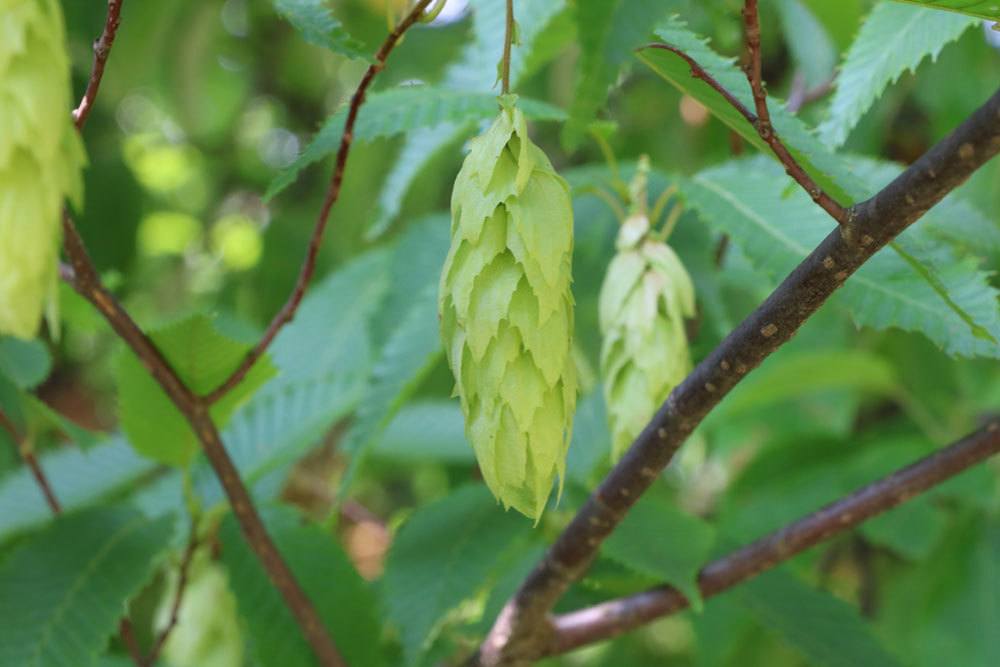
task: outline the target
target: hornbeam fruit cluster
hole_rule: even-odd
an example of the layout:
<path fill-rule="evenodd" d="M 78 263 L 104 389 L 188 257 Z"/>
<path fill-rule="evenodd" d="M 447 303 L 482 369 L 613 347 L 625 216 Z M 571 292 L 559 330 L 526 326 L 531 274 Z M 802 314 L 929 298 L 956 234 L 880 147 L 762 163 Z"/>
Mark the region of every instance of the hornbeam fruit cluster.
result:
<path fill-rule="evenodd" d="M 54 321 L 58 255 L 61 232 L 61 212 L 66 196 L 78 207 L 82 199 L 81 168 L 85 161 L 81 142 L 71 120 L 70 68 L 65 45 L 65 30 L 59 0 L 0 0 L 0 333 L 26 338 L 36 336 L 46 304 Z"/>
<path fill-rule="evenodd" d="M 610 264 L 599 297 L 599 321 L 602 334 L 601 367 L 612 438 L 612 457 L 617 461 L 644 428 L 675 386 L 681 382 L 691 369 L 691 360 L 684 319 L 694 316 L 694 291 L 691 279 L 677 255 L 668 245 L 651 235 L 649 219 L 645 211 L 645 186 L 636 189 L 641 195 L 640 203 L 633 202 L 633 212 L 622 224 L 617 241 L 617 253 Z M 641 170 L 636 178 L 646 178 Z"/>
<path fill-rule="evenodd" d="M 577 392 L 576 371 L 572 357 L 573 301 L 570 287 L 573 244 L 573 219 L 569 188 L 540 149 L 528 137 L 525 119 L 513 96 L 502 97 L 500 114 L 485 133 L 471 141 L 471 149 L 456 179 L 452 197 L 451 247 L 441 277 L 439 303 L 442 338 L 465 418 L 467 436 L 473 447 L 485 482 L 501 503 L 537 520 L 541 516 L 557 476 L 562 483 Z"/>

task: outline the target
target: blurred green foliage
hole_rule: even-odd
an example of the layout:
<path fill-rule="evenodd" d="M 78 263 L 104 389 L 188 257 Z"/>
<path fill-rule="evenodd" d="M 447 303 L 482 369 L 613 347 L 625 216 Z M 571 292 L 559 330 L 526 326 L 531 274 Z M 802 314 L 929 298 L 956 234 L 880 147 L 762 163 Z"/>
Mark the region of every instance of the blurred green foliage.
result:
<path fill-rule="evenodd" d="M 741 58 L 743 36 L 739 0 L 515 0 L 523 35 L 515 54 L 515 93 L 541 103 L 531 134 L 574 188 L 576 351 L 582 386 L 564 493 L 536 528 L 494 505 L 478 479 L 437 337 L 433 292 L 447 246 L 449 193 L 467 141 L 486 119 L 500 45 L 497 0 L 448 0 L 440 18 L 407 34 L 373 87 L 372 99 L 416 99 L 422 82 L 438 93 L 397 112 L 384 103 L 353 150 L 308 299 L 270 351 L 276 375 L 231 410 L 222 438 L 259 503 L 286 505 L 266 515 L 334 635 L 349 644 L 360 665 L 431 665 L 471 648 L 524 574 L 610 465 L 607 423 L 598 380 L 597 294 L 619 230 L 614 212 L 595 191 L 615 197 L 642 154 L 652 161 L 651 199 L 675 183 L 682 214 L 670 240 L 695 282 L 699 315 L 688 325 L 694 360 L 699 361 L 767 295 L 792 264 L 761 229 L 778 230 L 789 246 L 809 248 L 830 226 L 770 163 L 696 100 L 671 85 L 632 54 L 662 27 L 693 41 L 700 33 L 722 57 Z M 79 228 L 105 281 L 147 330 L 202 322 L 213 360 L 230 363 L 255 341 L 294 283 L 331 174 L 333 141 L 279 195 L 263 197 L 349 97 L 366 67 L 333 25 L 371 54 L 387 32 L 384 0 L 338 0 L 305 38 L 286 19 L 295 0 L 125 0 L 121 28 L 85 138 L 90 163 Z M 925 319 L 870 301 L 860 285 L 842 291 L 712 413 L 586 576 L 558 607 L 562 612 L 669 581 L 689 591 L 696 566 L 959 438 L 1000 409 L 1000 350 L 980 341 L 976 357 L 956 357 L 933 289 L 889 275 Z M 888 665 L 1000 665 L 1000 582 L 1000 470 L 993 461 L 792 561 L 770 576 L 629 635 L 541 663 L 567 666 Z M 69 516 L 54 523 L 9 434 L 0 428 L 0 580 L 31 588 L 16 568 L 43 561 L 61 567 L 91 523 L 90 550 L 132 521 L 150 540 L 124 540 L 126 570 L 85 582 L 87 594 L 116 596 L 114 613 L 129 603 L 140 641 L 148 644 L 182 547 L 188 508 L 201 507 L 203 532 L 212 533 L 226 510 L 218 484 L 201 456 L 184 469 L 163 469 L 131 448 L 127 411 L 153 439 L 168 437 L 169 418 L 137 365 L 115 375 L 122 344 L 85 302 L 61 287 L 62 335 L 25 343 L 0 338 L 0 408 L 35 450 Z M 807 104 L 790 120 L 848 176 L 873 188 L 928 149 L 996 90 L 1000 53 L 982 24 L 903 5 L 865 0 L 762 0 L 764 75 L 775 104 L 825 83 L 836 67 L 863 89 L 838 89 Z M 974 315 L 1000 322 L 1000 162 L 993 160 L 920 223 L 914 239 L 957 293 L 975 294 Z M 292 627 L 227 517 L 219 537 L 246 649 L 221 652 L 208 667 L 311 663 L 303 644 L 271 629 Z M 83 91 L 107 3 L 103 0 L 64 0 L 76 92 Z M 104 606 L 99 621 L 86 625 L 86 654 L 71 663 L 127 664 Z M 0 588 L 0 624 L 18 630 L 52 618 L 57 590 L 23 614 L 14 587 Z M 851 79 L 851 44 L 877 4 L 876 16 L 918 12 L 928 29 L 905 33 L 898 22 L 866 28 L 877 62 L 859 57 Z M 829 122 L 841 97 L 870 110 L 838 118 L 847 139 L 836 155 L 807 130 Z M 721 183 L 759 216 L 751 227 L 705 193 Z M 200 360 L 206 346 L 170 345 L 173 358 Z M 355 618 L 336 611 L 341 604 L 362 610 Z M 597 132 L 617 159 L 608 162 Z"/>

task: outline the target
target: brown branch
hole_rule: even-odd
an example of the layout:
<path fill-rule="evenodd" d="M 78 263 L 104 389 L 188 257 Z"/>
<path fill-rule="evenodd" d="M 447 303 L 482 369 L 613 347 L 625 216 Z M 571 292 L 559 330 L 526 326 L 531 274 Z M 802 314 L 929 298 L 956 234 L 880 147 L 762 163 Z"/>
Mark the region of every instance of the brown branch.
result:
<path fill-rule="evenodd" d="M 327 633 L 315 608 L 299 585 L 267 532 L 246 488 L 224 446 L 217 429 L 209 414 L 209 405 L 186 386 L 160 351 L 101 282 L 79 236 L 68 215 L 64 215 L 64 247 L 73 269 L 73 288 L 96 308 L 119 336 L 131 348 L 145 368 L 164 390 L 196 434 L 207 458 L 227 495 L 233 512 L 250 547 L 260 561 L 272 583 L 280 592 L 321 664 L 325 666 L 341 666 L 345 664 Z"/>
<path fill-rule="evenodd" d="M 1000 452 L 1000 418 L 969 436 L 915 463 L 871 484 L 748 545 L 707 565 L 699 574 L 698 585 L 703 597 L 713 596 L 778 565 L 803 551 L 844 532 L 920 494 Z M 643 592 L 558 616 L 553 620 L 554 636 L 544 655 L 559 654 L 622 634 L 659 618 L 685 609 L 690 603 L 676 588 L 660 586 Z"/>
<path fill-rule="evenodd" d="M 366 93 L 377 74 L 384 69 L 387 59 L 406 31 L 418 21 L 431 0 L 419 0 L 408 14 L 387 37 L 375 55 L 374 62 L 368 67 L 351 99 L 331 180 L 309 242 L 307 252 L 294 287 L 286 302 L 272 320 L 260 340 L 228 378 L 203 397 L 208 405 L 214 403 L 238 385 L 246 376 L 252 367 L 262 356 L 284 325 L 292 321 L 303 298 L 315 269 L 317 257 L 332 208 L 340 196 L 346 164 L 353 141 L 354 128 L 360 108 L 365 100 Z"/>
<path fill-rule="evenodd" d="M 82 128 L 89 115 L 99 90 L 106 64 L 115 40 L 120 22 L 120 16 L 123 0 L 108 0 L 108 9 L 105 23 L 101 36 L 93 43 L 94 59 L 92 70 L 85 93 L 76 109 L 72 112 L 75 125 L 78 130 Z"/>
<path fill-rule="evenodd" d="M 747 0 L 743 12 L 746 29 L 748 48 L 748 62 L 745 69 L 754 100 L 755 111 L 748 108 L 686 52 L 670 44 L 654 43 L 646 47 L 668 51 L 682 58 L 689 66 L 692 76 L 703 81 L 717 92 L 738 112 L 743 116 L 772 151 L 785 168 L 787 174 L 801 186 L 817 204 L 842 226 L 847 224 L 849 211 L 823 190 L 797 161 L 782 141 L 772 125 L 761 74 L 760 32 L 756 0 Z"/>
<path fill-rule="evenodd" d="M 132 624 L 127 616 L 119 620 L 119 633 L 121 640 L 134 664 L 138 667 L 146 667 L 139 644 L 135 636 Z"/>
<path fill-rule="evenodd" d="M 51 511 L 55 515 L 60 514 L 62 510 L 61 506 L 36 456 L 23 437 L 19 434 L 11 420 L 0 410 L 0 426 L 8 432 L 21 458 L 31 472 Z"/>
<path fill-rule="evenodd" d="M 832 231 L 755 311 L 748 316 L 673 392 L 619 463 L 593 493 L 504 608 L 474 660 L 481 665 L 515 664 L 537 657 L 551 631 L 548 613 L 573 582 L 582 576 L 606 537 L 612 532 L 641 494 L 649 487 L 697 425 L 743 377 L 794 335 L 797 330 L 861 265 L 1000 151 L 1000 90 L 947 137 L 933 147 L 874 197 L 851 208 L 847 224 Z"/>
<path fill-rule="evenodd" d="M 158 635 L 148 654 L 143 660 L 144 667 L 153 667 L 156 663 L 159 656 L 170 634 L 176 626 L 179 619 L 179 612 L 190 574 L 190 568 L 199 544 L 196 523 L 192 517 L 192 523 L 189 538 L 178 569 L 178 580 L 167 623 Z"/>

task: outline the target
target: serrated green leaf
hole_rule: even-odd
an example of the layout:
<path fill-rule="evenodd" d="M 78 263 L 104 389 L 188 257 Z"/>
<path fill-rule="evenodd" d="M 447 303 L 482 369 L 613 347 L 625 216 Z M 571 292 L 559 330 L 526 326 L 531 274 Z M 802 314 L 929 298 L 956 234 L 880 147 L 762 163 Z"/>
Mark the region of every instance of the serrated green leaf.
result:
<path fill-rule="evenodd" d="M 603 554 L 637 572 L 668 583 L 683 593 L 697 612 L 702 608 L 701 594 L 697 584 L 697 573 L 707 561 L 715 541 L 715 533 L 712 527 L 700 519 L 679 511 L 673 504 L 654 494 L 646 494 L 636 504 L 602 546 Z"/>
<path fill-rule="evenodd" d="M 491 93 L 463 92 L 420 85 L 395 88 L 370 95 L 359 115 L 354 134 L 355 141 L 368 141 L 382 137 L 388 137 L 446 123 L 479 121 L 495 116 L 498 110 L 497 97 Z M 301 170 L 338 150 L 347 114 L 346 108 L 341 108 L 327 119 L 323 126 L 299 157 L 272 182 L 264 198 L 272 198 L 294 182 Z M 545 102 L 520 98 L 518 105 L 526 115 L 537 120 L 562 120 L 566 116 L 562 110 Z"/>
<path fill-rule="evenodd" d="M 464 418 L 457 402 L 446 400 L 413 401 L 402 407 L 385 428 L 380 437 L 374 440 L 370 454 L 374 458 L 386 463 L 408 466 L 417 463 L 432 462 L 450 464 L 472 465 L 474 461 L 473 451 L 465 436 L 464 429 Z"/>
<path fill-rule="evenodd" d="M 297 458 L 339 419 L 343 418 L 356 406 L 366 387 L 374 361 L 369 331 L 371 319 L 387 290 L 389 252 L 376 250 L 361 255 L 310 290 L 293 321 L 282 330 L 270 349 L 271 356 L 280 373 L 235 414 L 222 434 L 223 440 L 243 479 L 250 485 L 259 482 L 270 473 L 278 472 Z M 141 505 L 149 512 L 162 511 L 164 507 L 183 507 L 180 476 L 176 475 L 161 487 L 151 489 L 140 496 Z M 193 470 L 194 484 L 205 503 L 210 505 L 224 500 L 225 496 L 208 462 L 198 461 Z"/>
<path fill-rule="evenodd" d="M 334 17 L 326 0 L 273 0 L 275 10 L 288 21 L 302 36 L 308 42 L 348 57 L 372 61 L 371 56 L 364 51 L 364 45 L 349 35 L 340 21 Z"/>
<path fill-rule="evenodd" d="M 763 626 L 777 633 L 789 644 L 797 649 L 815 665 L 823 667 L 890 667 L 899 664 L 898 660 L 882 645 L 854 608 L 831 595 L 807 586 L 782 569 L 761 574 L 735 589 L 735 593 L 742 605 L 748 609 Z"/>
<path fill-rule="evenodd" d="M 118 386 L 122 428 L 137 451 L 158 461 L 174 465 L 187 465 L 198 451 L 198 439 L 183 416 L 133 353 L 128 349 L 120 357 L 116 374 Z M 223 382 L 239 364 L 252 345 L 238 343 L 219 334 L 206 316 L 195 316 L 151 333 L 151 338 L 183 382 L 196 394 L 207 393 Z M 266 356 L 257 362 L 240 384 L 211 407 L 211 416 L 221 429 L 235 410 L 277 371 Z"/>
<path fill-rule="evenodd" d="M 437 311 L 438 273 L 447 253 L 449 236 L 448 219 L 435 217 L 409 227 L 396 246 L 391 263 L 393 274 L 392 287 L 382 311 L 384 320 L 392 323 L 385 343 L 364 396 L 361 400 L 356 418 L 342 445 L 342 450 L 352 458 L 340 484 L 339 498 L 347 493 L 368 454 L 368 449 L 384 430 L 392 418 L 442 356 Z"/>
<path fill-rule="evenodd" d="M 769 104 L 774 128 L 797 161 L 829 195 L 845 206 L 869 197 L 876 191 L 870 185 L 853 174 L 845 161 L 816 139 L 811 130 L 781 105 L 771 100 Z M 638 55 L 655 71 L 681 90 L 701 101 L 711 112 L 766 155 L 773 157 L 773 153 L 760 138 L 751 124 L 716 91 L 703 81 L 692 77 L 687 63 L 673 52 L 650 48 Z M 681 49 L 708 71 L 718 82 L 748 108 L 753 108 L 752 95 L 744 75 L 735 66 L 732 60 L 721 57 L 708 46 L 707 42 L 689 30 L 673 16 L 657 30 L 657 35 L 667 43 Z M 983 334 L 991 331 L 990 326 L 961 305 L 961 300 L 950 293 L 946 276 L 940 275 L 941 267 L 930 267 L 925 257 L 917 255 L 906 248 L 900 255 L 908 253 L 921 264 L 918 272 L 930 288 L 950 310 L 952 315 L 966 323 L 974 337 L 987 338 Z M 891 244 L 895 251 L 901 250 L 904 239 Z M 796 187 L 789 184 L 788 191 Z M 988 337 L 996 338 L 991 332 Z"/>
<path fill-rule="evenodd" d="M 12 337 L 0 336 L 0 374 L 4 375 L 18 387 L 22 389 L 32 389 L 43 381 L 49 374 L 51 367 L 51 357 L 45 345 L 39 340 L 26 341 Z"/>
<path fill-rule="evenodd" d="M 402 527 L 393 542 L 388 558 L 383 584 L 383 592 L 389 618 L 400 630 L 407 665 L 413 665 L 438 634 L 447 615 L 461 604 L 489 586 L 495 568 L 501 561 L 505 551 L 530 529 L 518 514 L 502 511 L 485 486 L 469 486 L 415 512 Z"/>
<path fill-rule="evenodd" d="M 1000 20 L 1000 7 L 995 0 L 895 0 L 899 2 L 904 2 L 925 8 L 936 9 L 959 13 L 981 19 Z"/>
<path fill-rule="evenodd" d="M 92 664 L 117 628 L 128 601 L 150 579 L 157 564 L 157 556 L 165 552 L 173 535 L 173 517 L 151 520 L 131 509 L 120 507 L 92 510 L 61 517 L 45 531 L 17 548 L 0 566 L 0 615 L 4 620 L 4 638 L 0 645 L 0 664 L 22 667 L 57 667 Z"/>
<path fill-rule="evenodd" d="M 828 117 L 818 128 L 819 135 L 831 146 L 840 146 L 846 141 L 850 132 L 885 89 L 907 71 L 914 71 L 927 56 L 933 61 L 947 44 L 958 39 L 967 29 L 978 24 L 977 20 L 957 15 L 947 15 L 926 11 L 916 7 L 880 2 L 866 19 L 845 58 L 836 81 L 836 89 L 828 110 Z"/>
<path fill-rule="evenodd" d="M 825 237 L 832 222 L 796 187 L 786 196 L 774 184 L 786 178 L 778 165 L 757 157 L 750 161 L 736 161 L 700 173 L 684 185 L 684 194 L 705 220 L 728 233 L 757 267 L 776 278 L 783 278 Z M 975 336 L 969 326 L 913 266 L 896 253 L 881 251 L 866 264 L 834 295 L 833 300 L 845 306 L 858 324 L 878 329 L 894 327 L 922 333 L 948 353 L 957 356 L 981 356 L 1000 358 L 1000 345 Z M 936 262 L 937 276 L 949 297 L 995 338 L 1000 340 L 1000 306 L 997 301 L 998 294 L 973 260 L 952 258 Z M 909 231 L 899 238 L 906 240 Z"/>
<path fill-rule="evenodd" d="M 407 193 L 416 178 L 432 160 L 448 147 L 455 146 L 472 131 L 472 122 L 440 123 L 434 127 L 414 132 L 408 136 L 381 189 L 376 216 L 367 234 L 368 239 L 376 238 L 386 230 L 399 213 Z M 465 91 L 486 92 L 492 90 L 494 66 L 501 54 L 505 19 L 505 4 L 494 0 L 471 0 L 472 14 L 472 40 L 466 45 L 458 59 L 447 68 L 440 84 L 442 88 Z M 557 54 L 573 33 L 565 28 L 566 0 L 521 2 L 516 9 L 521 44 L 512 50 L 511 81 L 515 90 L 523 79 Z"/>
<path fill-rule="evenodd" d="M 572 147 L 579 144 L 588 126 L 606 100 L 610 90 L 626 68 L 632 64 L 634 50 L 648 41 L 652 28 L 669 13 L 681 10 L 681 3 L 664 0 L 579 0 L 573 4 L 581 52 L 576 79 L 574 98 L 570 113 L 570 122 L 564 127 L 563 140 Z"/>
<path fill-rule="evenodd" d="M 306 519 L 290 508 L 274 506 L 263 509 L 262 514 L 266 527 L 302 588 L 306 591 L 347 664 L 377 667 L 385 663 L 379 648 L 381 630 L 373 591 L 357 572 L 346 553 L 330 532 Z M 315 657 L 278 591 L 274 588 L 256 556 L 248 547 L 233 516 L 229 515 L 223 521 L 219 530 L 223 562 L 229 573 L 229 581 L 237 600 L 240 613 L 247 623 L 251 649 L 260 665 L 281 665 L 285 667 L 313 667 Z"/>
<path fill-rule="evenodd" d="M 65 447 L 40 457 L 40 463 L 65 512 L 69 512 L 95 503 L 110 496 L 152 472 L 157 467 L 153 461 L 137 455 L 124 438 L 116 437 L 85 450 L 75 447 Z M 52 522 L 53 516 L 28 468 L 19 468 L 0 479 L 0 543 L 22 532 Z"/>

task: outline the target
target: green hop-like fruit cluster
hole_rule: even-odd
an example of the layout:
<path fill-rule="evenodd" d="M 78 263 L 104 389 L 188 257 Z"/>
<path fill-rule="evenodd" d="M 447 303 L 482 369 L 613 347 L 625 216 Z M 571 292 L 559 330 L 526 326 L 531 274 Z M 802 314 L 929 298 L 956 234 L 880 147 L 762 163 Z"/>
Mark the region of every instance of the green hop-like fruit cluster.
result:
<path fill-rule="evenodd" d="M 617 242 L 617 253 L 610 264 L 599 297 L 599 320 L 602 333 L 601 368 L 612 436 L 612 457 L 617 460 L 640 433 L 675 386 L 683 380 L 692 367 L 684 319 L 694 316 L 694 291 L 691 279 L 677 255 L 669 246 L 650 235 L 650 223 L 643 206 L 622 223 Z"/>
<path fill-rule="evenodd" d="M 65 45 L 65 29 L 59 0 L 0 0 L 0 332 L 28 339 L 36 334 L 47 302 L 53 315 L 61 224 L 61 209 L 67 196 L 79 207 L 82 199 L 81 169 L 85 161 L 82 144 L 71 120 L 70 67 Z"/>
<path fill-rule="evenodd" d="M 569 189 L 542 151 L 528 138 L 525 119 L 512 96 L 502 98 L 502 112 L 485 133 L 471 141 L 471 149 L 457 177 L 452 196 L 451 246 L 441 277 L 439 303 L 442 338 L 466 420 L 466 434 L 474 448 L 484 480 L 505 507 L 511 507 L 538 520 L 557 476 L 562 483 L 577 392 L 576 371 L 572 357 L 573 299 L 570 287 L 573 243 L 573 218 Z"/>

